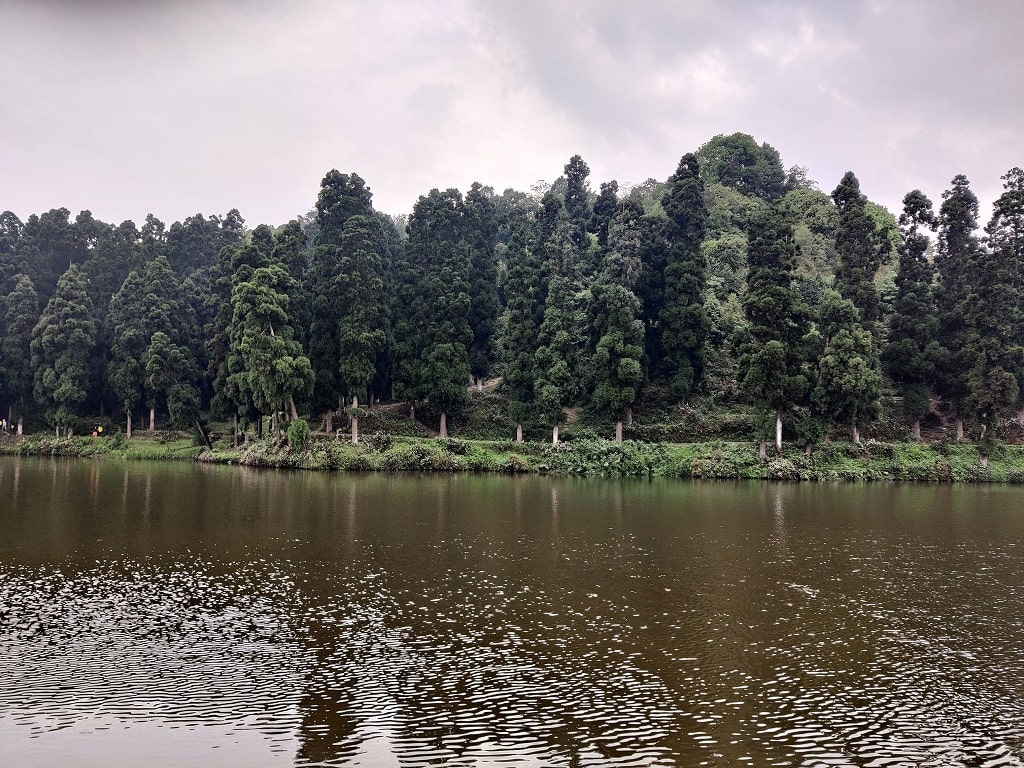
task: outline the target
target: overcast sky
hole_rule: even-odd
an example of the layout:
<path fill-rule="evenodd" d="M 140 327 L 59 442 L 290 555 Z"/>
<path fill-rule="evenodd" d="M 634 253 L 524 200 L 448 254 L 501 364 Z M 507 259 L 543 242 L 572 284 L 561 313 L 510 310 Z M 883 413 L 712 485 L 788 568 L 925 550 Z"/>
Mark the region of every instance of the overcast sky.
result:
<path fill-rule="evenodd" d="M 89 209 L 102 221 L 143 220 L 148 212 L 169 223 L 196 213 L 221 214 L 238 207 L 249 226 L 282 223 L 313 208 L 322 178 L 332 167 L 364 177 L 379 211 L 405 213 L 433 187 L 467 189 L 474 180 L 501 190 L 556 179 L 572 154 L 580 154 L 591 168 L 591 187 L 613 178 L 621 184 L 668 178 L 682 156 L 717 134 L 743 132 L 778 149 L 786 166 L 801 165 L 829 193 L 847 170 L 855 171 L 867 196 L 898 212 L 904 193 L 919 187 L 937 203 L 955 173 L 965 173 L 982 202 L 982 224 L 1009 168 L 1024 165 L 1024 3 L 1019 0 L 764 0 L 413 0 L 398 2 L 363 0 L 86 1 L 0 0 L 0 206 L 23 218 L 52 208 Z"/>

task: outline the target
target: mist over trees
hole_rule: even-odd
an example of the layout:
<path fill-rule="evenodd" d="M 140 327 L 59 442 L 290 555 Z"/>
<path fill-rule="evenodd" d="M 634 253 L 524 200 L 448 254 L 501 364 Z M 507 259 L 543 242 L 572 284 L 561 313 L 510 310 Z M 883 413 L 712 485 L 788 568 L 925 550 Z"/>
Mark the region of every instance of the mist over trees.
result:
<path fill-rule="evenodd" d="M 827 195 L 798 165 L 786 169 L 776 149 L 738 132 L 684 153 L 663 180 L 591 182 L 589 165 L 576 154 L 553 181 L 499 193 L 478 181 L 467 191 L 430 189 L 404 218 L 374 211 L 370 187 L 356 172 L 328 171 L 309 213 L 279 226 L 248 227 L 239 210 L 166 224 L 151 214 L 142 222 L 105 223 L 60 207 L 21 219 L 9 211 L 0 212 L 0 411 L 10 431 L 87 429 L 88 419 L 115 418 L 129 438 L 139 427 L 193 429 L 206 439 L 210 420 L 231 422 L 234 431 L 278 434 L 300 417 L 332 435 L 341 423 L 358 442 L 360 415 L 386 401 L 430 416 L 429 428 L 444 437 L 451 417 L 485 387 L 500 394 L 511 439 L 560 440 L 560 431 L 584 414 L 609 438 L 635 435 L 634 420 L 702 409 L 745 413 L 762 448 L 791 439 L 809 451 L 831 436 L 859 441 L 866 431 L 922 439 L 922 425 L 950 421 L 953 434 L 990 445 L 1017 416 L 1024 391 L 1024 170 L 1010 169 L 986 226 L 967 177 L 955 174 L 936 209 L 923 191 L 910 190 L 897 213 L 869 201 L 852 170 Z"/>

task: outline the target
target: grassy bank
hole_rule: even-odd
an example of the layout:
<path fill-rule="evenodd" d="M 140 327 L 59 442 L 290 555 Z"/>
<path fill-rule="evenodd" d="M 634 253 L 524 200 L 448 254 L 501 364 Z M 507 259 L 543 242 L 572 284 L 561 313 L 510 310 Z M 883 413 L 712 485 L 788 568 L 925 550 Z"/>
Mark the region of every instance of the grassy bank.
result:
<path fill-rule="evenodd" d="M 256 441 L 238 449 L 222 444 L 211 451 L 195 445 L 189 437 L 178 432 L 131 438 L 56 437 L 45 435 L 0 439 L 0 452 L 8 454 L 65 457 L 106 456 L 131 459 L 188 460 L 249 466 L 337 471 L 411 471 L 533 473 L 586 476 L 646 476 L 715 479 L 750 479 L 800 481 L 866 481 L 993 482 L 1024 483 L 1024 446 L 1000 446 L 991 452 L 985 467 L 974 444 L 939 441 L 928 445 L 869 441 L 860 445 L 844 442 L 825 443 L 810 456 L 792 449 L 760 459 L 755 444 L 717 441 L 675 444 L 585 439 L 554 446 L 545 443 L 450 439 L 370 434 L 358 445 L 323 436 L 313 437 L 301 448 L 292 448 L 284 441 Z"/>

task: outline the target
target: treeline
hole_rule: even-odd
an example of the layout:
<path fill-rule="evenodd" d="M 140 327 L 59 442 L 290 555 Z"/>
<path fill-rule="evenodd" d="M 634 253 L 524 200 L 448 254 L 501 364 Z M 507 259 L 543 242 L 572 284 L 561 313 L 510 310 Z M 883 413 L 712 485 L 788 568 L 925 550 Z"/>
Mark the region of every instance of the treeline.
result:
<path fill-rule="evenodd" d="M 682 159 L 672 176 L 621 189 L 614 180 L 591 189 L 587 164 L 575 155 L 555 182 L 501 193 L 475 183 L 468 192 L 434 190 L 419 199 L 407 219 L 377 213 L 363 178 L 333 170 L 324 177 L 314 211 L 275 229 L 264 224 L 249 230 L 236 209 L 222 217 L 197 215 L 168 227 L 150 214 L 141 228 L 129 221 L 116 226 L 60 208 L 21 221 L 8 210 L 0 216 L 0 407 L 20 433 L 25 418 L 66 431 L 83 415 L 119 414 L 129 435 L 139 419 L 205 430 L 209 415 L 260 430 L 268 413 L 273 431 L 304 416 L 331 432 L 342 416 L 356 440 L 361 409 L 382 399 L 429 407 L 443 436 L 449 415 L 466 401 L 468 388 L 498 375 L 519 434 L 548 428 L 555 443 L 568 409 L 581 408 L 614 424 L 618 438 L 636 409 L 654 401 L 684 403 L 700 398 L 721 408 L 744 406 L 764 415 L 762 435 L 781 449 L 784 434 L 810 449 L 834 430 L 848 430 L 854 440 L 879 416 L 882 401 L 899 403 L 909 431 L 920 437 L 920 423 L 937 402 L 981 441 L 993 440 L 1003 419 L 1015 416 L 1024 386 L 1024 171 L 1013 169 L 980 237 L 978 202 L 964 176 L 956 176 L 937 207 L 917 189 L 908 194 L 898 218 L 867 200 L 851 172 L 827 195 L 797 165 L 786 171 L 776 150 L 743 134 L 716 137 Z"/>

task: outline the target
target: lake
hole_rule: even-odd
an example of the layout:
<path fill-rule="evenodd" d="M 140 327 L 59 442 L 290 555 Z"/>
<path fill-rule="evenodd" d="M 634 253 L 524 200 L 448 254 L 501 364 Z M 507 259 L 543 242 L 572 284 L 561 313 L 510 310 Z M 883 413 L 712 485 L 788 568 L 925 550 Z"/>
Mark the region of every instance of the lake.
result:
<path fill-rule="evenodd" d="M 482 476 L 294 473 L 178 463 L 0 458 L 0 746 L 5 766 L 154 766 L 1024 766 L 1024 488 L 1007 486 L 774 484 Z"/>

